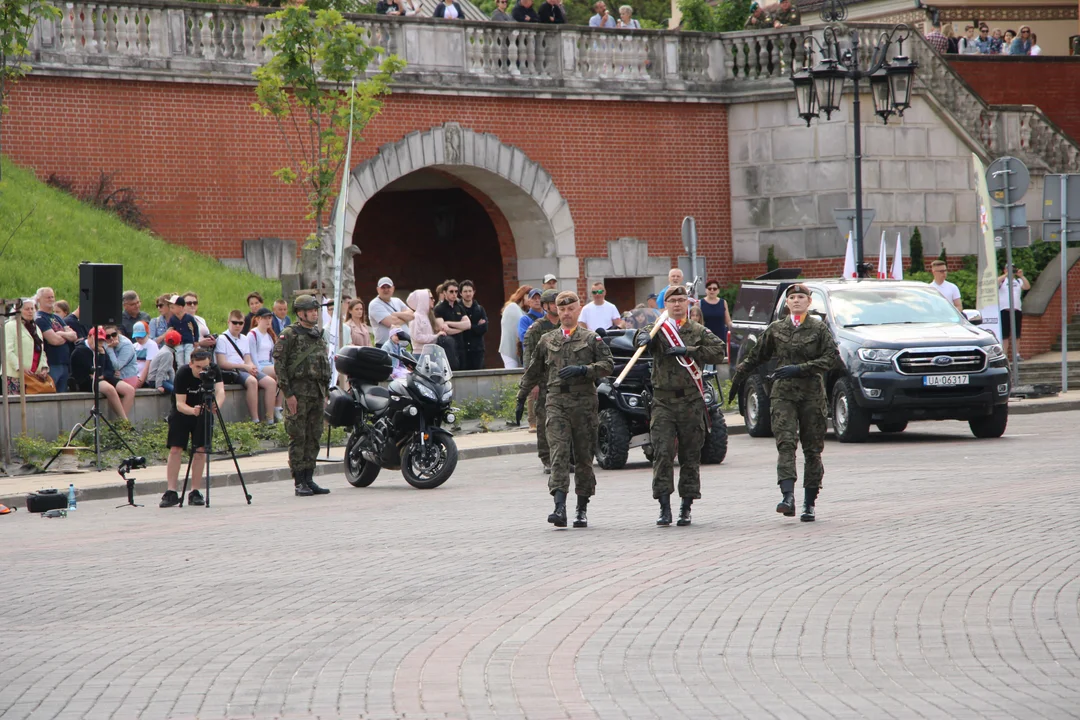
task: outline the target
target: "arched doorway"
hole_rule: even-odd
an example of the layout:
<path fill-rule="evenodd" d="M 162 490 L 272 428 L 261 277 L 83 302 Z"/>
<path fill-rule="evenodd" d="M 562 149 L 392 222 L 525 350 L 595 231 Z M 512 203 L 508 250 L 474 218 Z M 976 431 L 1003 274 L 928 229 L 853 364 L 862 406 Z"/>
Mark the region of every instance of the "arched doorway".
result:
<path fill-rule="evenodd" d="M 368 298 L 374 294 L 377 278 L 388 274 L 395 282 L 398 294 L 403 296 L 416 287 L 433 287 L 446 278 L 471 279 L 477 284 L 478 299 L 488 311 L 490 328 L 486 340 L 488 367 L 498 367 L 499 311 L 508 294 L 520 283 L 539 285 L 544 274 L 556 274 L 561 288 L 576 289 L 579 272 L 573 221 L 569 207 L 547 172 L 517 148 L 502 143 L 493 134 L 480 134 L 451 122 L 423 132 L 412 132 L 400 141 L 382 146 L 375 156 L 352 169 L 344 232 L 362 252 L 354 260 L 358 296 Z"/>

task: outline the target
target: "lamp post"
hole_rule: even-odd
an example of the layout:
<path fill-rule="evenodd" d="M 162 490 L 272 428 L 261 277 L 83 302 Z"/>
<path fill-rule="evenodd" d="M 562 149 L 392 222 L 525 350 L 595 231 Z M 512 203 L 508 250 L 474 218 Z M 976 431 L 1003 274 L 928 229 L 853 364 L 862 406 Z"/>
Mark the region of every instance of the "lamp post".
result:
<path fill-rule="evenodd" d="M 837 23 L 847 16 L 842 0 L 830 0 L 821 13 L 823 20 L 831 24 L 825 28 L 821 42 L 811 35 L 803 39 L 807 60 L 799 71 L 792 74 L 798 114 L 810 127 L 810 121 L 822 112 L 830 119 L 832 113 L 839 109 L 845 80 L 851 79 L 853 86 L 855 217 L 854 228 L 856 265 L 859 277 L 867 277 L 869 273 L 864 264 L 864 242 L 862 220 L 862 153 L 860 83 L 866 79 L 869 84 L 876 114 L 886 123 L 892 114 L 901 116 L 910 105 L 912 84 L 917 64 L 903 54 L 903 43 L 914 31 L 903 23 L 879 35 L 873 49 L 872 58 L 868 67 L 861 66 L 859 55 L 860 40 L 857 30 L 850 30 Z M 850 39 L 850 49 L 841 49 L 839 37 L 846 33 Z M 815 44 L 822 59 L 809 69 L 814 52 Z M 886 58 L 894 41 L 897 45 L 897 53 L 890 61 Z"/>

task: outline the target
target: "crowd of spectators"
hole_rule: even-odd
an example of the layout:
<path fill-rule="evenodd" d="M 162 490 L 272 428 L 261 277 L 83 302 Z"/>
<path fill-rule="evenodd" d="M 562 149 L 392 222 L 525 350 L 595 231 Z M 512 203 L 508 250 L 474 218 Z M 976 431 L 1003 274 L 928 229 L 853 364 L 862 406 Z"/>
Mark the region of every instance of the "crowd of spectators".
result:
<path fill-rule="evenodd" d="M 1009 29 L 991 28 L 985 23 L 966 25 L 962 36 L 958 37 L 952 23 L 935 23 L 930 26 L 930 31 L 925 33 L 926 42 L 940 54 L 983 55 L 1022 55 L 1039 56 L 1042 51 L 1037 42 L 1036 36 L 1027 25 L 1020 26 L 1019 31 Z"/>

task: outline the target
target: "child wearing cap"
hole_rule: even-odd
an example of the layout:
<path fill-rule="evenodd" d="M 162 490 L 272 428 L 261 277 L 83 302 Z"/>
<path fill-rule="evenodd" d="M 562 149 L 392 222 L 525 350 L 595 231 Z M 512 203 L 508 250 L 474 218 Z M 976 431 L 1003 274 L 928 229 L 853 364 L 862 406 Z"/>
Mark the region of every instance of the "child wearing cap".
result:
<path fill-rule="evenodd" d="M 137 366 L 138 370 L 137 377 L 138 387 L 146 386 L 150 363 L 160 350 L 157 344 L 150 336 L 147 323 L 139 321 L 133 325 L 132 336 L 135 345 Z"/>
<path fill-rule="evenodd" d="M 186 312 L 184 296 L 172 295 L 169 300 L 172 311 L 172 315 L 168 323 L 169 328 L 177 332 L 181 339 L 177 346 L 176 354 L 177 362 L 181 365 L 187 365 L 194 350 L 196 340 L 200 332 L 197 322 L 194 317 Z"/>
<path fill-rule="evenodd" d="M 173 384 L 177 367 L 177 355 L 176 348 L 181 345 L 181 334 L 175 330 L 170 329 L 165 333 L 164 344 L 149 362 L 145 381 L 147 386 L 156 388 L 160 394 L 171 394 L 175 391 Z"/>

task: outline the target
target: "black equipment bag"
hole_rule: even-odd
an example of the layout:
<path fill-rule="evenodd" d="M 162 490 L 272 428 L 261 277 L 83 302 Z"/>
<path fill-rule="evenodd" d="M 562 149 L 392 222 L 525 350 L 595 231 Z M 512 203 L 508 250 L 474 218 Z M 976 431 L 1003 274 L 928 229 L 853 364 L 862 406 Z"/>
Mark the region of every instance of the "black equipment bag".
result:
<path fill-rule="evenodd" d="M 49 489 L 28 493 L 26 499 L 26 505 L 28 512 L 35 513 L 40 513 L 55 509 L 67 509 L 68 505 L 68 501 L 66 493 L 61 493 L 55 489 Z"/>
<path fill-rule="evenodd" d="M 347 346 L 336 353 L 334 361 L 336 369 L 353 381 L 371 383 L 378 383 L 387 380 L 391 375 L 393 367 L 392 358 L 384 351 L 375 347 Z"/>
<path fill-rule="evenodd" d="M 325 415 L 331 427 L 353 427 L 356 422 L 356 405 L 351 395 L 337 388 L 333 388 L 325 411 Z"/>

